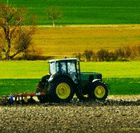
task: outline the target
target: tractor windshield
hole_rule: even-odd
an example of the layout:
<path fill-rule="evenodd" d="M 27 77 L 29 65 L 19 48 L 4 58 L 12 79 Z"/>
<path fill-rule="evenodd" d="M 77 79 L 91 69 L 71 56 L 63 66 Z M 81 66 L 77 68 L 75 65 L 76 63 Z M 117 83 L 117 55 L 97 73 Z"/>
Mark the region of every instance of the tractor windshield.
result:
<path fill-rule="evenodd" d="M 66 62 L 60 62 L 60 69 L 61 73 L 66 73 L 67 72 L 66 69 Z"/>
<path fill-rule="evenodd" d="M 59 70 L 59 63 L 57 62 L 54 62 L 50 63 L 50 74 L 54 74 L 58 72 Z"/>
<path fill-rule="evenodd" d="M 68 72 L 69 74 L 76 73 L 76 66 L 74 61 L 69 62 L 67 63 L 68 67 Z"/>

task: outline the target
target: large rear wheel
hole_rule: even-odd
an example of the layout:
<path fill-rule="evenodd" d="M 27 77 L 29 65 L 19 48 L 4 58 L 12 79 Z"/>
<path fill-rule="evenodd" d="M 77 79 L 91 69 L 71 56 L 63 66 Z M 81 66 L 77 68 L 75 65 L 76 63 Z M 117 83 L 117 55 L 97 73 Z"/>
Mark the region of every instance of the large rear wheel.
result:
<path fill-rule="evenodd" d="M 104 83 L 100 82 L 97 82 L 93 83 L 91 90 L 91 91 L 90 95 L 92 99 L 98 100 L 101 101 L 105 101 L 106 97 L 107 99 L 108 93 L 108 89 L 106 85 Z"/>
<path fill-rule="evenodd" d="M 68 102 L 72 99 L 74 94 L 73 85 L 71 81 L 65 78 L 60 78 L 55 80 L 51 83 L 50 88 L 50 92 L 51 98 L 57 102 Z"/>

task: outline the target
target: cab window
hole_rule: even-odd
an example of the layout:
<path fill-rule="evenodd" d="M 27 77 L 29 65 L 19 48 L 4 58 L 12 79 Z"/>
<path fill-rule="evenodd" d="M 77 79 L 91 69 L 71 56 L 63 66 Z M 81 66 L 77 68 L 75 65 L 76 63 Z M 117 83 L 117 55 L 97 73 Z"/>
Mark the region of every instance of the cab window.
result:
<path fill-rule="evenodd" d="M 60 62 L 60 69 L 61 73 L 66 73 L 66 62 Z"/>
<path fill-rule="evenodd" d="M 76 73 L 76 71 L 75 62 L 72 61 L 67 63 L 68 67 L 68 73 L 71 74 Z"/>
<path fill-rule="evenodd" d="M 59 67 L 58 64 L 59 66 L 58 62 L 54 62 L 50 63 L 50 74 L 54 74 L 58 72 L 59 71 Z"/>

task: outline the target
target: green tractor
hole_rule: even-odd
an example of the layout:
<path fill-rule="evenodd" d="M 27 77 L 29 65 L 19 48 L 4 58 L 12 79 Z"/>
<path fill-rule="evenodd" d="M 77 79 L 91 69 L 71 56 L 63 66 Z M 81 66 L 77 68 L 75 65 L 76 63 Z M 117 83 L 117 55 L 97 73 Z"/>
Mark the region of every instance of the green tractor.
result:
<path fill-rule="evenodd" d="M 75 93 L 77 97 L 80 101 L 84 101 L 92 99 L 95 100 L 103 101 L 107 98 L 108 94 L 108 87 L 102 80 L 102 74 L 95 72 L 81 72 L 80 69 L 80 63 L 78 59 L 74 58 L 63 58 L 65 59 L 50 60 L 49 63 L 49 74 L 43 77 L 39 83 L 37 88 L 36 93 L 41 93 L 43 92 L 47 95 L 43 96 L 38 96 L 38 98 L 40 101 L 41 102 L 47 102 L 51 101 L 58 102 L 69 102 L 73 97 Z"/>

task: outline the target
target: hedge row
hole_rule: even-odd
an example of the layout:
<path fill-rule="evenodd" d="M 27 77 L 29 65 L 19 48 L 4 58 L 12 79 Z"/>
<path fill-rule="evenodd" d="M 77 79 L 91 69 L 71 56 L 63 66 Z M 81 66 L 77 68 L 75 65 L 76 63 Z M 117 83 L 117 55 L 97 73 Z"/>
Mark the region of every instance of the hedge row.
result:
<path fill-rule="evenodd" d="M 114 51 L 110 51 L 103 49 L 102 49 L 95 53 L 93 50 L 85 50 L 84 53 L 75 53 L 74 52 L 73 57 L 80 59 L 78 60 L 94 61 L 128 61 L 136 59 L 140 59 L 140 46 L 135 46 L 131 47 L 129 46 L 125 46 L 127 47 L 118 48 L 118 49 Z"/>
<path fill-rule="evenodd" d="M 95 53 L 93 50 L 86 50 L 82 53 L 73 53 L 73 54 L 72 58 L 73 57 L 77 58 L 82 61 L 125 61 L 136 60 L 140 60 L 140 44 L 139 46 L 135 46 L 131 47 L 130 46 L 119 48 L 118 49 L 114 51 L 110 51 L 103 49 L 100 50 Z M 25 54 L 24 52 L 23 55 L 19 57 L 14 58 L 14 60 L 47 60 L 55 58 L 54 56 L 42 56 L 39 51 L 32 50 Z M 0 59 L 2 59 L 1 52 L 0 53 Z"/>

